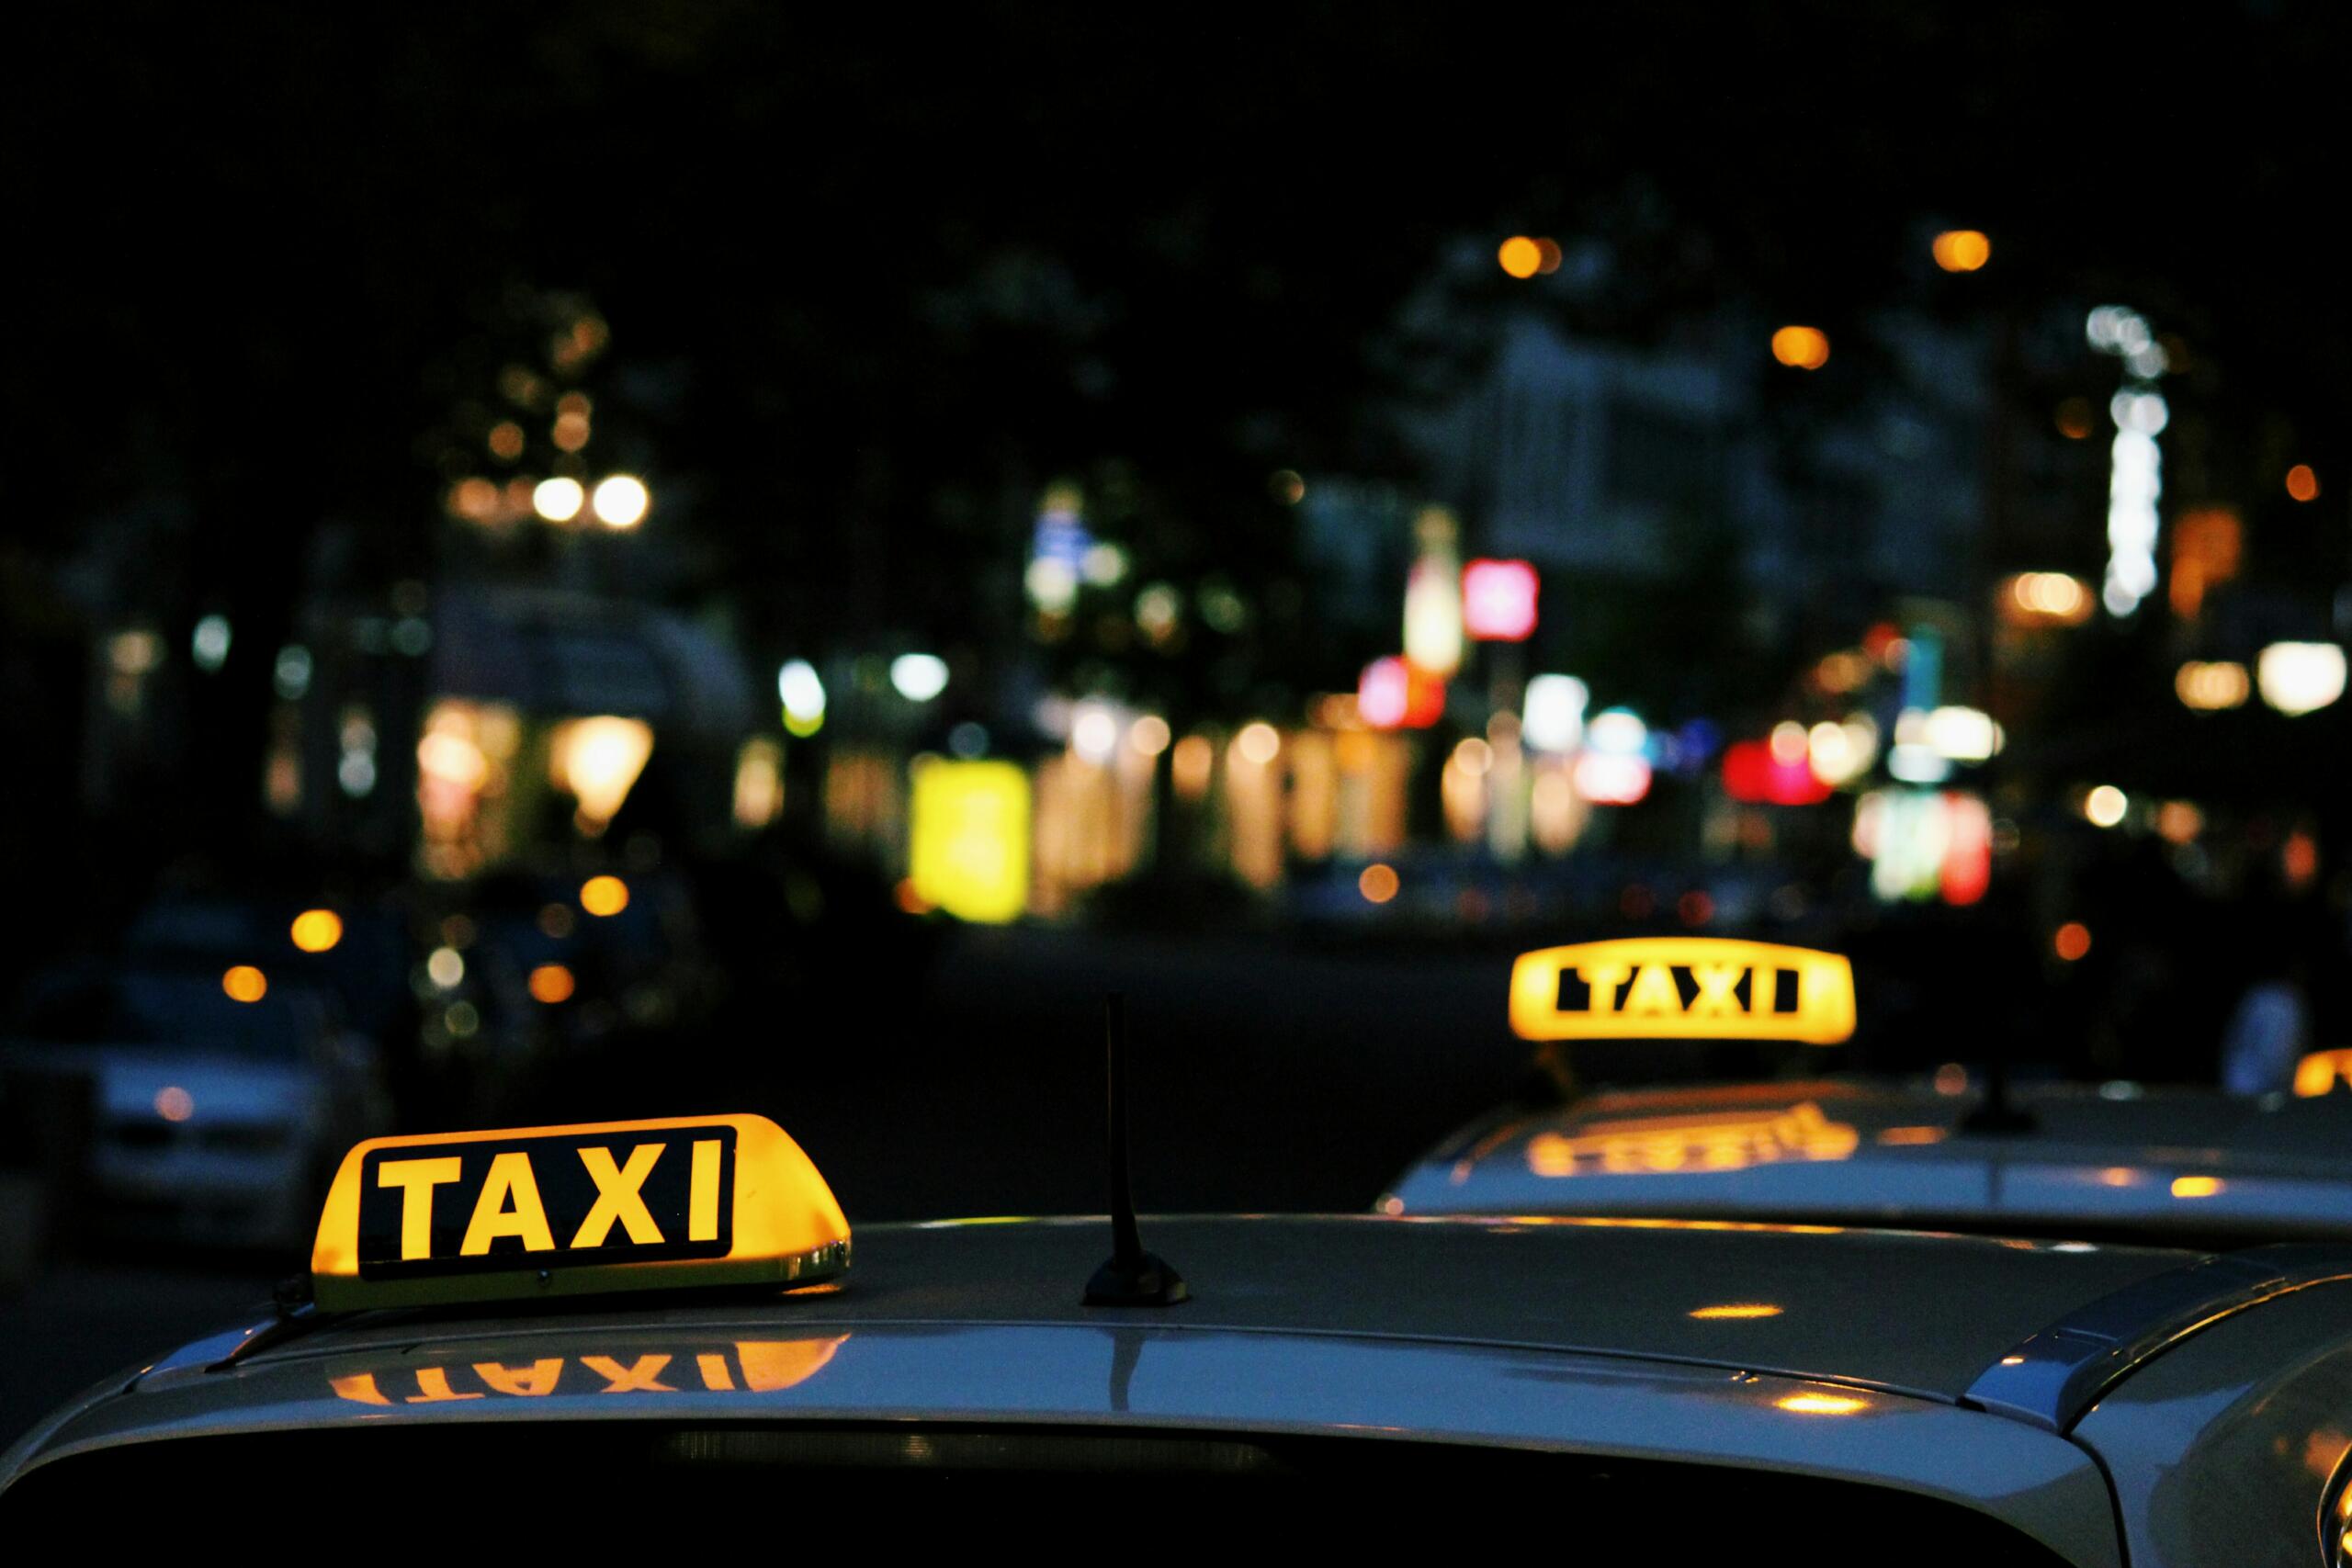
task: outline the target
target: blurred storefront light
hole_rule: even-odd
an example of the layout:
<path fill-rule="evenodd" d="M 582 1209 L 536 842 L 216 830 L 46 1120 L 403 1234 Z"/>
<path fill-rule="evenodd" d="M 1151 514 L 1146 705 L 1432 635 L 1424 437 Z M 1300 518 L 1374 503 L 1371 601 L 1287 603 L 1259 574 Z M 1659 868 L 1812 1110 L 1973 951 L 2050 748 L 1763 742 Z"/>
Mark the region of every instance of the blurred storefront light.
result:
<path fill-rule="evenodd" d="M 1925 725 L 1925 743 L 1939 756 L 1953 762 L 1982 763 L 2001 750 L 2005 739 L 2001 727 L 1981 709 L 1948 705 L 1935 709 L 1928 715 Z"/>
<path fill-rule="evenodd" d="M 923 703 L 935 699 L 944 691 L 949 680 L 948 666 L 944 659 L 929 653 L 909 653 L 899 656 L 892 660 L 889 672 L 891 683 L 900 695 L 911 702 Z"/>
<path fill-rule="evenodd" d="M 2242 707 L 2251 694 L 2252 683 L 2244 664 L 2233 661 L 2192 661 L 2182 664 L 2176 674 L 2176 694 L 2182 704 L 2194 711 L 2215 711 Z"/>
<path fill-rule="evenodd" d="M 1804 731 L 1800 728 L 1793 757 L 1788 757 L 1771 741 L 1748 740 L 1736 742 L 1724 749 L 1721 765 L 1721 777 L 1725 795 L 1745 804 L 1794 806 L 1815 804 L 1830 798 L 1830 785 L 1817 777 L 1811 767 Z"/>
<path fill-rule="evenodd" d="M 549 782 L 573 795 L 579 804 L 575 820 L 582 831 L 593 835 L 601 833 L 620 808 L 649 760 L 655 742 L 651 727 L 642 720 L 608 715 L 566 721 L 555 727 L 549 736 Z"/>
<path fill-rule="evenodd" d="M 1887 772 L 1899 782 L 1915 784 L 1937 784 L 1951 777 L 1951 761 L 1938 751 L 1929 741 L 1928 714 L 1917 708 L 1906 708 L 1898 714 L 1894 731 L 1894 743 L 1887 752 Z"/>
<path fill-rule="evenodd" d="M 1539 674 L 1527 681 L 1522 709 L 1521 739 L 1533 751 L 1559 754 L 1574 750 L 1582 742 L 1585 716 L 1589 698 L 1587 683 L 1575 677 L 1558 674 Z"/>
<path fill-rule="evenodd" d="M 589 502 L 596 520 L 609 528 L 618 531 L 632 529 L 640 524 L 650 510 L 650 491 L 639 478 L 626 474 L 615 474 L 597 483 Z"/>
<path fill-rule="evenodd" d="M 1648 727 L 1637 715 L 1623 707 L 1612 707 L 1592 716 L 1586 728 L 1586 746 L 1589 751 L 1616 756 L 1639 756 L 1645 754 L 1649 736 Z"/>
<path fill-rule="evenodd" d="M 1404 626 L 1404 648 L 1407 660 L 1419 670 L 1440 680 L 1450 676 L 1459 668 L 1463 655 L 1464 628 L 1460 586 L 1449 562 L 1424 560 L 1413 566 L 1408 582 Z"/>
<path fill-rule="evenodd" d="M 1234 739 L 1233 749 L 1239 759 L 1254 765 L 1264 766 L 1274 761 L 1282 748 L 1281 736 L 1272 725 L 1261 721 L 1254 721 L 1243 727 Z"/>
<path fill-rule="evenodd" d="M 1129 743 L 1140 755 L 1155 758 L 1169 748 L 1171 737 L 1170 728 L 1165 720 L 1158 716 L 1147 714 L 1137 718 L 1129 730 Z"/>
<path fill-rule="evenodd" d="M 2173 525 L 2169 599 L 2175 614 L 2185 620 L 2199 616 L 2208 592 L 2235 579 L 2243 560 L 2244 529 L 2238 514 L 2228 507 L 2210 506 L 2191 509 L 2177 518 Z"/>
<path fill-rule="evenodd" d="M 2278 642 L 2263 649 L 2258 657 L 2255 682 L 2266 705 L 2290 717 L 2306 714 L 2332 705 L 2343 695 L 2346 682 L 2346 662 L 2344 649 L 2336 644 L 2315 642 Z"/>
<path fill-rule="evenodd" d="M 786 731 L 801 739 L 817 734 L 825 721 L 828 694 L 815 668 L 805 660 L 796 659 L 786 661 L 779 670 L 778 689 Z"/>
<path fill-rule="evenodd" d="M 1989 808 L 1981 797 L 1966 792 L 1897 788 L 1871 791 L 1858 800 L 1852 839 L 1857 853 L 1871 862 L 1871 885 L 1874 896 L 1885 902 L 1938 900 L 1958 907 L 1980 902 L 1989 887 L 1993 833 Z"/>
<path fill-rule="evenodd" d="M 1599 805 L 1628 806 L 1638 803 L 1647 795 L 1652 783 L 1652 767 L 1645 756 L 1589 749 L 1576 757 L 1571 775 L 1577 794 L 1588 802 Z"/>
<path fill-rule="evenodd" d="M 1822 721 L 1807 730 L 1807 761 L 1815 776 L 1832 787 L 1841 786 L 1866 773 L 1877 757 L 1878 729 L 1867 715 L 1856 714 L 1843 723 Z"/>
<path fill-rule="evenodd" d="M 1444 712 L 1446 689 L 1442 681 L 1409 664 L 1406 660 L 1391 656 L 1372 661 L 1362 673 L 1357 699 L 1358 713 L 1363 723 L 1375 729 L 1424 728 L 1435 724 Z"/>
<path fill-rule="evenodd" d="M 1069 737 L 1070 749 L 1081 759 L 1091 763 L 1099 764 L 1108 761 L 1116 751 L 1120 730 L 1119 716 L 1108 705 L 1101 703 L 1080 704 L 1071 720 Z"/>
<path fill-rule="evenodd" d="M 1535 568 L 1523 560 L 1474 559 L 1464 566 L 1461 588 L 1464 626 L 1469 637 L 1482 641 L 1524 641 L 1536 628 L 1539 580 Z"/>
<path fill-rule="evenodd" d="M 1170 786 L 1181 798 L 1197 801 L 1207 794 L 1213 773 L 1216 749 L 1211 741 L 1200 735 L 1190 735 L 1176 742 L 1170 755 Z"/>
<path fill-rule="evenodd" d="M 2063 572 L 2033 571 L 2016 574 L 2003 583 L 1997 607 L 2003 618 L 2016 625 L 2078 626 L 2088 619 L 2095 604 L 2088 585 L 2082 580 Z"/>
<path fill-rule="evenodd" d="M 781 815 L 785 799 L 782 745 L 769 737 L 758 736 L 746 739 L 739 750 L 733 791 L 732 814 L 737 826 L 750 830 L 768 826 Z"/>
<path fill-rule="evenodd" d="M 538 482 L 532 490 L 532 508 L 541 519 L 550 523 L 566 523 L 577 518 L 586 502 L 586 493 L 576 479 L 557 476 Z"/>
<path fill-rule="evenodd" d="M 1007 923 L 1021 915 L 1028 899 L 1030 874 L 1031 788 L 1027 775 L 1012 762 L 931 761 L 918 765 L 913 775 L 910 821 L 910 881 L 918 897 L 962 920 L 987 923 Z"/>
<path fill-rule="evenodd" d="M 2158 505 L 2163 491 L 2161 453 L 2155 438 L 2168 424 L 2168 407 L 2153 384 L 2167 368 L 2166 356 L 2143 317 L 2123 306 L 2105 305 L 2094 309 L 2086 320 L 2086 336 L 2092 348 L 2123 360 L 2126 380 L 2109 401 L 2109 415 L 2117 432 L 2111 445 L 2108 536 L 2109 553 L 2100 594 L 2105 608 L 2117 618 L 2131 615 L 2156 586 L 2158 575 L 2154 553 L 2158 536 Z"/>

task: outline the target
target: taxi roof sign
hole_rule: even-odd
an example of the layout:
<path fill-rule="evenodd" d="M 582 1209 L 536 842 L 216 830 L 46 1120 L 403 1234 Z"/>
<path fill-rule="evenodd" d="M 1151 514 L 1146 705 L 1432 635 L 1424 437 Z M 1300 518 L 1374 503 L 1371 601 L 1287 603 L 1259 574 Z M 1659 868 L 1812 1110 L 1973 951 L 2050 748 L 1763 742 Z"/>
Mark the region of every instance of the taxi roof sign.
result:
<path fill-rule="evenodd" d="M 1515 1033 L 1532 1041 L 1598 1039 L 1779 1040 L 1829 1046 L 1851 1038 L 1856 1020 L 1851 965 L 1842 955 L 1781 945 L 1716 938 L 1634 938 L 1561 946 L 1524 953 L 1514 963 L 1509 1015 Z"/>
<path fill-rule="evenodd" d="M 369 1139 L 347 1153 L 330 1189 L 316 1235 L 311 1267 L 314 1300 L 325 1311 L 716 1285 L 803 1285 L 842 1272 L 850 1263 L 850 1229 L 836 1199 L 805 1152 L 772 1121 L 758 1115 L 722 1115 Z"/>

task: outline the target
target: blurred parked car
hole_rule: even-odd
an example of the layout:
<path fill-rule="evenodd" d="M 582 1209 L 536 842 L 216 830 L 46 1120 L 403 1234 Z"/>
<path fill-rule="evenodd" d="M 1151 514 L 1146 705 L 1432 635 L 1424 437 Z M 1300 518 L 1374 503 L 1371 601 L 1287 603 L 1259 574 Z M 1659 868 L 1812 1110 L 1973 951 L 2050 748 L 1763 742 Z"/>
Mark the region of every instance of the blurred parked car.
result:
<path fill-rule="evenodd" d="M 343 1026 L 329 992 L 268 980 L 250 966 L 221 971 L 136 967 L 74 972 L 36 987 L 4 1047 L 12 1083 L 70 1083 L 87 1113 L 77 1175 L 88 1197 L 82 1223 L 109 1234 L 201 1246 L 300 1248 L 334 1159 L 352 1141 L 384 1130 L 391 1120 L 375 1042 Z"/>

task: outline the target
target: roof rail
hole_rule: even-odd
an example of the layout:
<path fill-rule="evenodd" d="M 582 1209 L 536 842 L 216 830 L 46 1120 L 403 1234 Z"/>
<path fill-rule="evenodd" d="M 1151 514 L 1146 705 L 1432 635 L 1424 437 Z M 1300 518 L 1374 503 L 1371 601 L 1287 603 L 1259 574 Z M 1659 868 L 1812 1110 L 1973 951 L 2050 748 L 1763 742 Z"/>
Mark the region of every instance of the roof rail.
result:
<path fill-rule="evenodd" d="M 2086 1305 L 2030 1337 L 1981 1372 L 1962 1397 L 1962 1404 L 2010 1416 L 2053 1432 L 2064 1434 L 2091 1408 L 2106 1390 L 2137 1366 L 2219 1319 L 2282 1294 L 2330 1280 L 2352 1279 L 2352 1248 L 2336 1246 L 2282 1244 L 2217 1255 L 2143 1280 Z"/>

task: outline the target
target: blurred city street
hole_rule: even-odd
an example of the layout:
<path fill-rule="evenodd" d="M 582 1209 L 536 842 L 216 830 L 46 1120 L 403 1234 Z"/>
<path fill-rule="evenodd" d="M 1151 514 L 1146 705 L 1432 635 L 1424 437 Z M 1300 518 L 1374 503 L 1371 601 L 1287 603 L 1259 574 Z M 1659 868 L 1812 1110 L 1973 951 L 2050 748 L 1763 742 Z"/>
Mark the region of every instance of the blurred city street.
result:
<path fill-rule="evenodd" d="M 804 1145 L 856 1222 L 1102 1209 L 1104 997 L 1124 995 L 1136 1054 L 1135 1190 L 1148 1211 L 1365 1210 L 1436 1139 L 1512 1097 L 1705 1080 L 1868 1080 L 1886 1094 L 2196 1092 L 2233 1115 L 2352 1090 L 2352 458 L 2346 289 L 2329 243 L 2346 14 L 2303 3 L 2167 8 L 1664 5 L 1577 9 L 1556 57 L 1512 20 L 1392 6 L 1281 10 L 1234 31 L 984 7 L 874 37 L 773 8 L 568 0 L 353 27 L 325 11 L 226 28 L 160 6 L 80 14 L 0 110 L 0 188 L 36 229 L 0 354 L 0 1337 L 29 1350 L 0 1382 L 0 1427 L 303 1272 L 326 1184 L 354 1145 L 382 1134 L 758 1111 Z M 1807 953 L 1851 985 L 1836 1030 L 1793 1042 L 1773 970 L 1689 959 L 1725 940 Z M 1518 954 L 1631 938 L 1683 958 L 1553 980 L 1513 996 Z M 1673 1019 L 1670 1047 L 1514 1026 L 1517 1006 Z"/>

